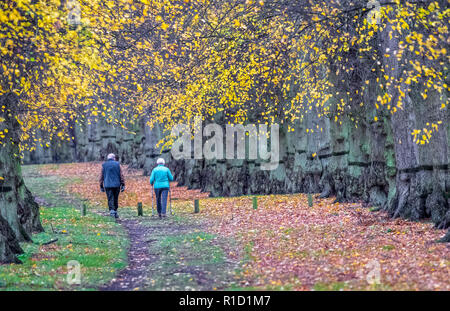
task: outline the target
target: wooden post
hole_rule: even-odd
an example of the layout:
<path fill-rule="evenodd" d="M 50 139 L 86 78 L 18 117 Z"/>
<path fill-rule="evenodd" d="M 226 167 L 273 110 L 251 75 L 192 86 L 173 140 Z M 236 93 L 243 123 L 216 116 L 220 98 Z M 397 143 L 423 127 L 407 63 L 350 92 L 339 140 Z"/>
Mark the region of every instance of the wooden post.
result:
<path fill-rule="evenodd" d="M 138 216 L 143 216 L 143 209 L 142 202 L 138 202 L 137 209 Z"/>
<path fill-rule="evenodd" d="M 194 202 L 194 213 L 199 213 L 200 209 L 199 211 L 199 199 L 195 199 Z"/>
<path fill-rule="evenodd" d="M 257 210 L 257 197 L 256 196 L 252 198 L 253 208 L 255 210 Z"/>
<path fill-rule="evenodd" d="M 313 201 L 312 194 L 308 194 L 308 205 L 309 207 L 313 207 Z"/>
<path fill-rule="evenodd" d="M 86 216 L 87 211 L 87 207 L 86 203 L 83 203 L 82 205 L 81 212 L 81 216 Z"/>

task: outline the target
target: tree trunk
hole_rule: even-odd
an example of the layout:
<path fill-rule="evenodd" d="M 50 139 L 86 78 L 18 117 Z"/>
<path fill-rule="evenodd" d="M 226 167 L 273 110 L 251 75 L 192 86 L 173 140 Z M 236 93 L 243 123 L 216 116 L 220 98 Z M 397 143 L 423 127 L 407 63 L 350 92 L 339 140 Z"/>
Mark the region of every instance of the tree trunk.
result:
<path fill-rule="evenodd" d="M 436 94 L 431 93 L 425 102 L 420 96 L 416 96 L 418 86 L 413 86 L 410 92 L 407 85 L 403 83 L 400 88 L 406 95 L 402 102 L 403 108 L 394 113 L 391 118 L 391 125 L 395 152 L 396 172 L 395 192 L 389 199 L 387 209 L 392 217 L 402 217 L 414 220 L 430 217 L 436 225 L 441 224 L 448 209 L 448 203 L 445 197 L 446 185 L 445 178 L 448 174 L 448 141 L 445 128 L 435 133 L 427 145 L 418 145 L 413 139 L 412 133 L 414 129 L 423 128 L 426 122 L 441 120 L 445 124 L 448 118 L 439 106 L 442 99 Z M 384 58 L 384 72 L 389 72 L 395 81 L 401 81 L 402 73 L 406 70 L 400 64 L 396 56 L 391 54 L 397 50 L 401 36 L 394 28 L 388 25 L 383 36 L 382 51 L 389 52 L 390 56 Z M 399 101 L 399 91 L 392 82 L 386 91 L 392 98 L 390 105 L 396 107 Z M 390 40 L 390 31 L 393 36 Z"/>
<path fill-rule="evenodd" d="M 20 161 L 19 146 L 19 125 L 13 114 L 12 109 L 18 106 L 18 97 L 11 93 L 0 96 L 0 106 L 5 106 L 6 109 L 0 113 L 0 117 L 4 119 L 0 126 L 0 130 L 5 136 L 0 147 L 0 175 L 2 178 L 0 181 L 0 262 L 17 262 L 14 255 L 22 252 L 18 242 L 27 241 L 31 241 L 31 233 L 43 231 L 40 221 L 39 214 L 39 207 L 33 198 L 32 194 L 26 187 L 22 178 Z"/>
<path fill-rule="evenodd" d="M 19 243 L 14 232 L 11 228 L 8 222 L 0 215 L 0 263 L 21 263 L 16 257 L 17 254 L 23 253 L 23 251 L 19 244 Z"/>
<path fill-rule="evenodd" d="M 449 243 L 450 241 L 450 229 L 449 229 L 444 237 L 439 240 L 438 242 L 443 243 Z"/>

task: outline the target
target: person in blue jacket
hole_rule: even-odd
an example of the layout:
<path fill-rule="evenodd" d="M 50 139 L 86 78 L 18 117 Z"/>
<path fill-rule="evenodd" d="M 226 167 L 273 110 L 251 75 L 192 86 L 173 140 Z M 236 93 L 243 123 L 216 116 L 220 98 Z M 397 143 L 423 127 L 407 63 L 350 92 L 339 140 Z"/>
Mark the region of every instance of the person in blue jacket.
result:
<path fill-rule="evenodd" d="M 117 218 L 120 218 L 117 212 L 118 206 L 119 193 L 125 191 L 125 181 L 119 162 L 117 162 L 114 154 L 109 154 L 107 157 L 107 161 L 103 163 L 101 173 L 100 180 L 100 189 L 102 192 L 106 192 L 108 202 L 108 206 L 110 211 L 110 216 Z"/>
<path fill-rule="evenodd" d="M 167 199 L 170 187 L 170 181 L 174 180 L 173 176 L 170 171 L 165 165 L 165 161 L 162 157 L 157 160 L 157 166 L 152 171 L 150 178 L 150 184 L 153 185 L 155 193 L 157 205 L 157 209 L 159 217 L 161 218 L 166 216 Z"/>

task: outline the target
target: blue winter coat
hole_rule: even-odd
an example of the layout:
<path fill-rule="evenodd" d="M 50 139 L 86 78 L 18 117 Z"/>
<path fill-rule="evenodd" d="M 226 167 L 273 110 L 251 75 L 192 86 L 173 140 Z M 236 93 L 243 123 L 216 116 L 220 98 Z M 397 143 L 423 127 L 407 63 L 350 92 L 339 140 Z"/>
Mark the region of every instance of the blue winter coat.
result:
<path fill-rule="evenodd" d="M 153 169 L 151 175 L 150 180 L 150 184 L 154 185 L 155 190 L 156 189 L 164 188 L 168 188 L 170 187 L 170 183 L 169 182 L 174 180 L 174 179 L 169 169 L 163 165 L 159 165 Z"/>
<path fill-rule="evenodd" d="M 119 162 L 111 159 L 103 163 L 102 167 L 102 171 L 100 179 L 100 186 L 106 188 L 117 188 L 125 185 L 125 181 L 123 176 Z"/>

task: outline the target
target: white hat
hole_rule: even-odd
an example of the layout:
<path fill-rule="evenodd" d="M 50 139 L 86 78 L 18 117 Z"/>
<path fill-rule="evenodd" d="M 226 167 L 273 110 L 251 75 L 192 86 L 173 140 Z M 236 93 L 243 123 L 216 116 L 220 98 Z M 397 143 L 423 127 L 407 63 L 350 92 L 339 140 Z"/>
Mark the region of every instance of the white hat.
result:
<path fill-rule="evenodd" d="M 107 158 L 108 160 L 112 159 L 115 160 L 116 156 L 115 158 L 115 154 L 111 153 L 109 154 L 108 154 Z"/>
<path fill-rule="evenodd" d="M 162 158 L 158 158 L 157 160 L 157 164 L 160 165 L 160 164 L 164 165 L 165 164 L 165 160 Z"/>

